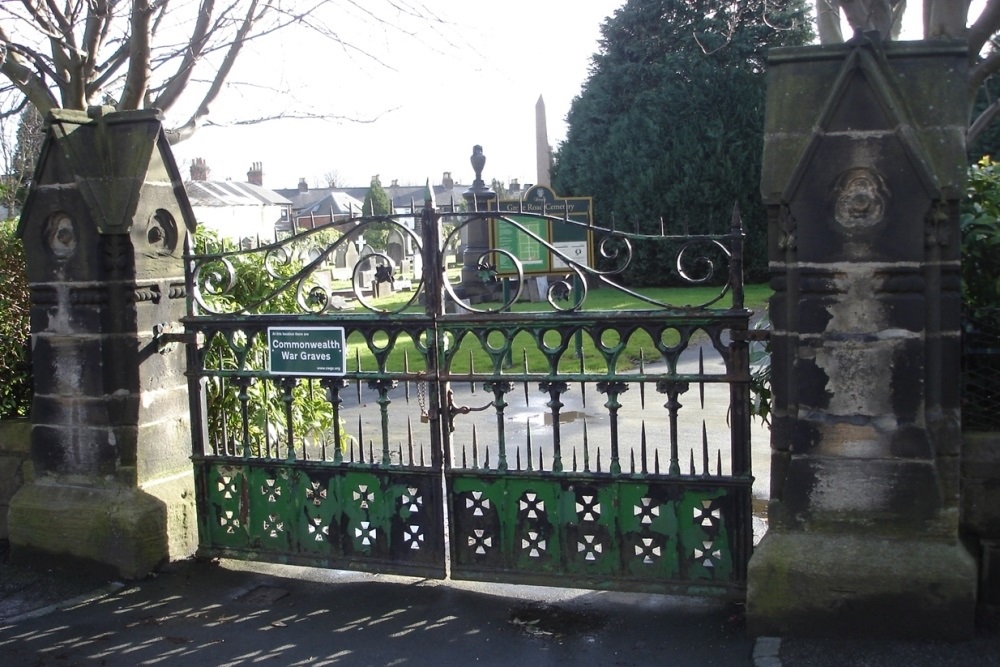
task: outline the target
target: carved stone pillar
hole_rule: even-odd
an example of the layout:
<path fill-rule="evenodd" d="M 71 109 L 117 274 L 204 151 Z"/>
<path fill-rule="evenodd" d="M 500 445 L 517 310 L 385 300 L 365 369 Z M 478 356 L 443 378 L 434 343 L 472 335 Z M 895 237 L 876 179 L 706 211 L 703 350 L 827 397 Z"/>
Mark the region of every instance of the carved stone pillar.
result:
<path fill-rule="evenodd" d="M 958 479 L 961 442 L 959 404 L 959 205 L 965 177 L 966 54 L 961 45 L 919 43 L 874 44 L 863 38 L 844 45 L 774 50 L 770 57 L 762 192 L 769 211 L 769 255 L 774 293 L 770 303 L 774 415 L 772 431 L 772 482 L 768 532 L 750 562 L 748 589 L 748 627 L 753 634 L 779 634 L 961 637 L 972 634 L 977 566 L 958 538 Z"/>
<path fill-rule="evenodd" d="M 196 543 L 188 398 L 183 345 L 163 345 L 157 334 L 179 330 L 178 320 L 185 314 L 185 292 L 182 256 L 186 235 L 194 229 L 194 217 L 156 112 L 110 112 L 95 107 L 89 112 L 54 111 L 47 120 L 46 137 L 18 231 L 24 243 L 31 294 L 31 324 L 35 380 L 31 440 L 35 477 L 11 501 L 9 524 L 12 561 L 100 568 L 124 577 L 142 577 L 165 559 L 189 555 Z"/>

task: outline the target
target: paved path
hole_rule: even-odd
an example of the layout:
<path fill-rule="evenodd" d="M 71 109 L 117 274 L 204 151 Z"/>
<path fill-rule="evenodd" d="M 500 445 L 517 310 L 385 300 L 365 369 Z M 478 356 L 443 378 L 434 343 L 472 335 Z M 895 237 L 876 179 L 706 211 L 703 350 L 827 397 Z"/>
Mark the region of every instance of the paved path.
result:
<path fill-rule="evenodd" d="M 461 584 L 224 561 L 222 566 L 186 561 L 172 565 L 156 576 L 109 592 L 106 596 L 35 616 L 0 620 L 0 662 L 4 667 L 96 665 L 115 666 L 156 665 L 347 665 L 353 666 L 490 665 L 750 665 L 753 642 L 743 635 L 740 609 L 731 603 L 664 596 L 510 586 Z M 0 602 L 0 619 L 7 607 Z"/>

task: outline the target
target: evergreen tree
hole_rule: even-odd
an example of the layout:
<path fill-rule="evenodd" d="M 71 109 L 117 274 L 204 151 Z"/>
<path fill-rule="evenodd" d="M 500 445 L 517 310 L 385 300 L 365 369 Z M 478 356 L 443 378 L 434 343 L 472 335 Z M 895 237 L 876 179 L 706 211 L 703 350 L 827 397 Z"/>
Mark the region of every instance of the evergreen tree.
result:
<path fill-rule="evenodd" d="M 759 191 L 763 130 L 766 50 L 773 46 L 806 44 L 812 36 L 801 0 L 630 0 L 603 24 L 599 52 L 594 56 L 590 76 L 569 110 L 567 138 L 556 153 L 553 183 L 562 195 L 593 196 L 597 224 L 640 232 L 658 235 L 662 218 L 668 233 L 713 233 L 727 231 L 734 203 L 739 205 L 748 237 L 746 267 L 751 278 L 761 279 L 766 273 L 766 226 Z M 664 244 L 639 244 L 625 280 L 634 285 L 667 283 L 673 271 L 675 247 L 668 252 Z"/>
<path fill-rule="evenodd" d="M 363 216 L 378 216 L 390 214 L 392 208 L 391 201 L 380 182 L 379 175 L 375 175 L 365 196 L 363 207 Z M 386 247 L 391 224 L 382 222 L 370 223 L 364 234 L 365 242 L 374 249 L 382 249 Z"/>

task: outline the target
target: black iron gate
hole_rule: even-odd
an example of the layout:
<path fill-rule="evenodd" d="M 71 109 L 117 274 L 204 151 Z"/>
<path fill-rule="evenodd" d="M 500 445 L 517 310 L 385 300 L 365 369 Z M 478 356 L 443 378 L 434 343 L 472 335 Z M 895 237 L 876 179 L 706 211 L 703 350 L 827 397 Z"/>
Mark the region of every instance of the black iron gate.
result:
<path fill-rule="evenodd" d="M 696 236 L 647 236 L 585 226 L 600 261 L 594 269 L 538 235 L 535 223 L 579 225 L 542 212 L 440 212 L 431 203 L 413 213 L 350 219 L 252 248 L 212 246 L 188 254 L 189 362 L 201 555 L 466 579 L 699 594 L 742 595 L 752 540 L 751 511 L 748 322 L 742 291 L 742 234 L 737 215 L 728 233 Z M 694 283 L 716 284 L 722 262 L 728 279 L 699 305 L 678 307 L 615 282 L 640 244 L 673 244 L 678 275 Z M 472 259 L 478 280 L 457 285 L 447 254 L 466 228 L 502 224 L 565 267 L 566 276 L 536 282 L 511 252 L 489 250 Z M 367 230 L 392 228 L 415 249 L 411 267 L 402 267 L 382 251 L 358 250 Z M 306 359 L 305 365 L 287 367 L 273 359 L 279 348 Z M 535 303 L 523 304 L 527 286 L 537 286 Z M 501 260 L 514 271 L 501 279 L 496 270 Z"/>

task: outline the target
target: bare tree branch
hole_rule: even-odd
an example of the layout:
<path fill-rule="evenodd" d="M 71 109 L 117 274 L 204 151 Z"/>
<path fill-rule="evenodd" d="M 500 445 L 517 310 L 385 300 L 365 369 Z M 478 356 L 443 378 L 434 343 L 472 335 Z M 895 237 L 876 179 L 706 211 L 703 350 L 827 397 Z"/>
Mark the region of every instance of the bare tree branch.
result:
<path fill-rule="evenodd" d="M 184 125 L 168 133 L 168 138 L 172 144 L 185 140 L 193 134 L 209 114 L 210 105 L 215 101 L 245 42 L 256 21 L 267 12 L 271 5 L 271 0 L 265 0 L 258 13 L 259 0 L 252 0 L 241 25 L 220 67 L 217 75 L 194 113 Z"/>
<path fill-rule="evenodd" d="M 969 75 L 969 87 L 970 99 L 974 99 L 980 87 L 985 81 L 988 76 L 1000 69 L 1000 51 L 993 51 L 988 55 L 970 68 Z"/>
<path fill-rule="evenodd" d="M 966 141 L 968 145 L 973 145 L 978 138 L 996 118 L 1000 110 L 1000 99 L 993 102 L 981 113 L 975 119 L 968 130 L 966 136 Z"/>
<path fill-rule="evenodd" d="M 3 55 L 3 60 L 0 64 L 0 72 L 13 82 L 16 87 L 20 89 L 28 100 L 44 115 L 52 108 L 58 105 L 57 100 L 43 79 L 32 69 L 24 64 L 19 55 L 11 46 L 10 39 L 0 25 L 0 43 L 4 44 Z"/>
<path fill-rule="evenodd" d="M 1000 0 L 987 0 L 982 12 L 969 29 L 967 39 L 968 39 L 970 58 L 976 58 L 987 42 L 1000 28 Z"/>
<path fill-rule="evenodd" d="M 151 107 L 167 110 L 173 106 L 188 84 L 207 41 L 214 10 L 215 0 L 202 0 L 197 21 L 189 44 L 185 50 L 176 72 L 168 81 L 162 92 L 151 102 Z"/>
<path fill-rule="evenodd" d="M 118 109 L 140 109 L 149 84 L 150 70 L 149 64 L 150 42 L 150 35 L 149 30 L 152 19 L 152 9 L 149 0 L 134 0 L 130 20 L 132 32 L 129 42 L 129 62 L 124 89 L 119 99 Z"/>

